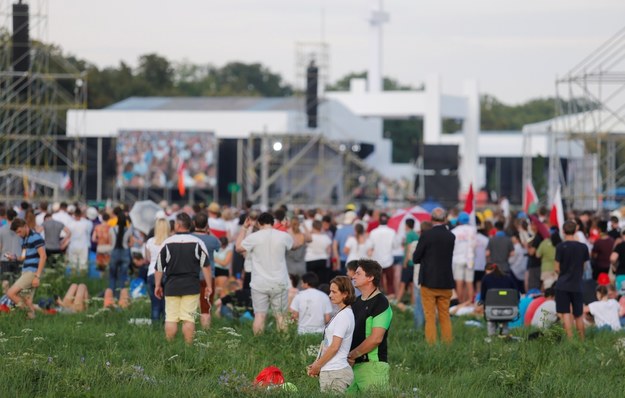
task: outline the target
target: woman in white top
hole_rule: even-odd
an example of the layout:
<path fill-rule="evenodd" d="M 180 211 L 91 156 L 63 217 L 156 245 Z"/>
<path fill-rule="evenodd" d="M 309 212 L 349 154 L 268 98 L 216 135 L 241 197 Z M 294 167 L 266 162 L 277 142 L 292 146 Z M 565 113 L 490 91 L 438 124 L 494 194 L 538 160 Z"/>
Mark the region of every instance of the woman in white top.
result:
<path fill-rule="evenodd" d="M 154 232 L 154 236 L 148 240 L 144 246 L 144 258 L 149 262 L 148 271 L 148 291 L 151 302 L 151 318 L 154 323 L 164 319 L 165 303 L 163 299 L 159 299 L 154 295 L 155 285 L 155 278 L 154 276 L 157 258 L 162 248 L 162 244 L 170 236 L 170 222 L 163 218 L 160 218 L 156 220 Z"/>
<path fill-rule="evenodd" d="M 307 367 L 307 374 L 312 377 L 319 376 L 320 388 L 321 392 L 344 393 L 349 385 L 353 382 L 353 371 L 347 360 L 351 345 L 355 324 L 354 315 L 350 306 L 355 300 L 355 293 L 351 280 L 345 276 L 337 276 L 330 282 L 330 299 L 332 303 L 338 306 L 339 310 L 326 326 L 319 356 L 312 364 Z"/>
<path fill-rule="evenodd" d="M 221 245 L 220 249 L 214 253 L 215 268 L 214 272 L 215 278 L 215 293 L 218 298 L 223 298 L 227 293 L 226 285 L 227 287 L 228 280 L 231 275 L 231 266 L 233 254 L 233 250 L 232 245 L 229 244 L 227 237 L 221 237 L 219 240 Z"/>
<path fill-rule="evenodd" d="M 354 227 L 355 236 L 350 236 L 346 241 L 344 248 L 344 252 L 347 256 L 346 264 L 354 260 L 360 260 L 358 259 L 368 258 L 367 252 L 369 248 L 368 240 L 363 224 L 357 222 Z"/>
<path fill-rule="evenodd" d="M 322 221 L 314 220 L 311 236 L 312 240 L 307 245 L 305 256 L 306 266 L 306 272 L 312 272 L 318 275 L 320 285 L 321 284 L 329 282 L 329 274 L 328 263 L 332 241 L 322 230 Z"/>

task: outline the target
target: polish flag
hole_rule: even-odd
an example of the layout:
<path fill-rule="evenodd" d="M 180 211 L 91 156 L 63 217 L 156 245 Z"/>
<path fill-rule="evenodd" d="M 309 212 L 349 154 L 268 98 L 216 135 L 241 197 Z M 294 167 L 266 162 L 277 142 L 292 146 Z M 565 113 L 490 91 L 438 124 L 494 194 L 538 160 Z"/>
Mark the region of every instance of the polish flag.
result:
<path fill-rule="evenodd" d="M 475 198 L 473 188 L 471 182 L 469 189 L 465 202 L 464 211 L 465 212 L 470 215 L 470 225 L 475 225 Z"/>
<path fill-rule="evenodd" d="M 562 204 L 561 191 L 560 186 L 558 186 L 554 198 L 550 214 L 550 222 L 551 226 L 556 226 L 562 233 L 562 228 L 565 220 L 564 219 L 563 202 Z"/>
<path fill-rule="evenodd" d="M 186 193 L 186 189 L 185 185 L 184 176 L 186 166 L 183 160 L 180 160 L 177 171 L 178 181 L 178 191 L 181 197 L 184 197 Z"/>
<path fill-rule="evenodd" d="M 529 215 L 530 214 L 535 213 L 539 202 L 539 200 L 531 180 L 527 180 L 525 187 L 524 203 L 523 208 L 525 213 Z"/>

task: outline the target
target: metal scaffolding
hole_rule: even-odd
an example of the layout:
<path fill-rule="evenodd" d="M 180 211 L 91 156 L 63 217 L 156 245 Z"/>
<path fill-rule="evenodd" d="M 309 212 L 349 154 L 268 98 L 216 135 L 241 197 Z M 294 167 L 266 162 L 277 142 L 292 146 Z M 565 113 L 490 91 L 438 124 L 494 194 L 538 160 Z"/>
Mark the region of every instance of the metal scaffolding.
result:
<path fill-rule="evenodd" d="M 553 200 L 556 188 L 561 187 L 563 200 L 567 202 L 569 208 L 602 210 L 616 207 L 625 200 L 625 196 L 619 194 L 619 188 L 625 186 L 625 28 L 623 28 L 573 68 L 561 78 L 556 79 L 555 117 L 546 128 L 549 162 L 548 178 L 549 186 L 549 203 Z M 534 132 L 524 131 L 524 154 L 523 173 L 525 181 L 532 178 L 532 166 L 531 143 Z"/>
<path fill-rule="evenodd" d="M 625 186 L 625 107 L 625 28 L 623 28 L 561 78 L 556 80 L 557 100 L 556 104 L 557 120 L 553 140 L 562 139 L 583 141 L 585 149 L 584 157 L 568 168 L 577 172 L 573 180 L 571 173 L 564 177 L 557 174 L 561 164 L 557 151 L 552 149 L 550 161 L 550 182 L 567 181 L 562 195 L 568 199 L 571 207 L 582 208 L 595 204 L 597 209 L 602 209 L 616 206 L 620 200 L 617 196 L 617 188 Z"/>
<path fill-rule="evenodd" d="M 66 61 L 59 49 L 47 43 L 47 0 L 32 0 L 28 2 L 28 8 L 21 17 L 22 23 L 14 26 L 14 0 L 0 0 L 0 184 L 4 200 L 40 199 L 57 200 L 63 198 L 79 199 L 84 197 L 86 190 L 86 142 L 84 138 L 66 137 L 66 114 L 69 109 L 87 109 L 87 74 Z M 20 45 L 28 49 L 23 57 L 29 57 L 27 70 L 21 71 L 14 57 L 14 45 Z M 22 30 L 29 42 L 23 43 L 13 43 L 17 30 Z M 54 189 L 49 183 L 60 185 L 69 178 L 72 183 L 70 189 Z M 46 184 L 41 184 L 43 175 L 47 175 Z M 22 175 L 21 179 L 15 175 Z"/>
<path fill-rule="evenodd" d="M 349 202 L 366 200 L 373 201 L 377 198 L 375 192 L 380 176 L 343 143 L 328 140 L 322 134 L 295 134 L 283 135 L 253 134 L 246 140 L 242 140 L 239 151 L 239 176 L 245 199 L 259 202 L 265 208 L 287 204 L 314 206 L 343 206 Z"/>

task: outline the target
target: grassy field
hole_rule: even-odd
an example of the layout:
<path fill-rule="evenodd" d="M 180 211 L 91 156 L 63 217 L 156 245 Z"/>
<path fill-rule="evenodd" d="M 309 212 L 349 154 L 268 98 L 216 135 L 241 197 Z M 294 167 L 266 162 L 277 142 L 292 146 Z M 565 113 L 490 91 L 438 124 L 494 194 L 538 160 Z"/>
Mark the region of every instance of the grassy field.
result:
<path fill-rule="evenodd" d="M 317 380 L 305 376 L 305 366 L 312 361 L 320 336 L 298 337 L 294 325 L 286 334 L 277 334 L 272 323 L 264 336 L 252 336 L 250 324 L 215 320 L 210 330 L 198 333 L 193 347 L 184 345 L 181 337 L 173 343 L 166 343 L 161 327 L 131 324 L 131 318 L 149 318 L 149 301 L 136 300 L 129 309 L 122 311 L 102 311 L 100 301 L 94 300 L 85 314 L 39 315 L 34 321 L 27 320 L 22 312 L 0 315 L 0 397 L 46 396 L 55 397 L 147 397 L 164 396 L 185 397 L 288 396 L 319 396 Z M 465 326 L 464 319 L 454 319 L 454 345 L 429 347 L 425 345 L 422 333 L 413 330 L 411 313 L 396 311 L 390 333 L 391 388 L 379 396 L 402 397 L 620 397 L 625 396 L 625 333 L 589 332 L 585 343 L 560 340 L 562 330 L 555 330 L 539 340 L 503 341 L 484 342 L 485 328 Z M 256 390 L 250 384 L 260 369 L 275 364 L 283 371 L 286 379 L 297 386 L 298 392 Z M 515 330 L 515 335 L 525 338 L 528 330 Z M 91 291 L 102 283 L 91 281 Z"/>

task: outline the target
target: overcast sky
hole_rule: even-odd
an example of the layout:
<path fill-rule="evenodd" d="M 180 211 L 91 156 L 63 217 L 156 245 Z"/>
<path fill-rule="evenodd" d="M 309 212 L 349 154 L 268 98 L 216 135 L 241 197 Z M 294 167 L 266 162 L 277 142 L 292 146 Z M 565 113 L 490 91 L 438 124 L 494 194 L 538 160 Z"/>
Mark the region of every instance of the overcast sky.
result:
<path fill-rule="evenodd" d="M 369 36 L 368 16 L 371 0 L 180 0 L 172 1 L 148 0 L 49 0 L 47 40 L 61 46 L 64 50 L 101 66 L 116 66 L 121 60 L 134 66 L 139 55 L 155 52 L 175 62 L 210 63 L 220 67 L 229 61 L 260 62 L 292 83 L 296 80 L 295 44 L 299 41 L 319 41 L 324 36 L 330 50 L 329 77 L 333 81 L 352 71 L 363 71 L 367 69 Z M 383 74 L 406 84 L 419 85 L 429 74 L 440 73 L 444 92 L 454 94 L 462 92 L 462 80 L 469 78 L 477 78 L 482 92 L 492 94 L 504 102 L 514 104 L 538 97 L 555 96 L 555 77 L 564 74 L 578 62 L 625 26 L 625 0 L 384 0 L 384 8 L 390 15 L 390 22 L 384 26 L 384 47 Z"/>

